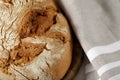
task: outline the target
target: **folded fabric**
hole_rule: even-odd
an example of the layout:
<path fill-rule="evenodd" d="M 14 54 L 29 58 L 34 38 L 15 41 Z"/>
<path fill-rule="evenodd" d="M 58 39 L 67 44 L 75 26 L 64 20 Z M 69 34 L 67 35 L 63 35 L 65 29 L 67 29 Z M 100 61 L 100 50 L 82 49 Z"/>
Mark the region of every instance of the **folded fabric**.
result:
<path fill-rule="evenodd" d="M 120 80 L 120 0 L 58 0 L 63 6 L 62 8 L 66 13 L 74 31 L 80 42 L 87 56 L 90 63 L 87 63 L 86 67 L 84 67 L 85 71 L 85 75 L 81 77 L 85 77 L 84 78 L 78 77 L 82 74 L 78 74 L 75 80 Z"/>

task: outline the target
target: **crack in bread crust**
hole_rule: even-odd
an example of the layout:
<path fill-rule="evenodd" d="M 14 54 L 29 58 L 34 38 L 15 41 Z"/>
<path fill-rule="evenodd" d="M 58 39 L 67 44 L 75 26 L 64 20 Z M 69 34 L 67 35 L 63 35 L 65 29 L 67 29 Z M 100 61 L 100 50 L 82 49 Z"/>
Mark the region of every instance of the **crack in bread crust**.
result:
<path fill-rule="evenodd" d="M 65 39 L 65 36 L 60 32 L 55 32 L 54 30 L 54 32 L 49 29 L 54 25 L 57 24 L 57 19 L 56 21 L 57 14 L 56 14 L 57 12 L 52 8 L 48 8 L 50 9 L 42 10 L 32 10 L 26 14 L 26 15 L 23 19 L 22 24 L 19 28 L 18 31 L 18 35 L 19 33 L 20 38 L 32 37 L 39 36 L 47 36 L 47 37 L 59 39 L 63 41 L 64 43 Z"/>
<path fill-rule="evenodd" d="M 4 58 L 2 58 L 4 59 L 0 58 L 0 69 L 4 72 L 8 74 L 11 74 L 7 72 L 9 71 L 7 71 L 9 66 L 11 65 L 9 64 L 13 64 L 17 66 L 19 65 L 20 66 L 24 66 L 24 65 L 29 63 L 44 50 L 45 46 L 45 44 L 40 43 L 42 44 L 36 44 L 24 42 L 25 43 L 22 43 L 16 46 L 11 50 L 10 55 L 8 60 Z"/>
<path fill-rule="evenodd" d="M 31 37 L 36 36 L 40 36 L 45 34 L 45 32 L 47 32 L 53 24 L 54 21 L 53 20 L 55 15 L 55 11 L 51 8 L 52 9 L 40 10 L 32 10 L 26 14 L 26 15 L 23 19 L 22 24 L 18 30 L 19 36 L 22 38 Z"/>
<path fill-rule="evenodd" d="M 14 47 L 14 48 L 11 52 L 10 56 L 11 60 L 10 58 L 10 63 L 16 65 L 16 66 L 19 65 L 25 65 L 25 64 L 30 62 L 44 50 L 45 44 L 39 44 L 27 43 L 26 42 L 19 44 L 19 45 Z"/>

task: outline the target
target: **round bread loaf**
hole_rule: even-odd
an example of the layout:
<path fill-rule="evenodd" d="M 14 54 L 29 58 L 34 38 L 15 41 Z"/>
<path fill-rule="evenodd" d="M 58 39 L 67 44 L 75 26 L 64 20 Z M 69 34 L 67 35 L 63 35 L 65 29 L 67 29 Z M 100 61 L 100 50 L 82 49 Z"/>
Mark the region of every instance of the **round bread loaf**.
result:
<path fill-rule="evenodd" d="M 71 62 L 72 44 L 69 26 L 66 20 L 56 6 L 53 0 L 0 0 L 0 80 L 61 80 L 67 71 L 69 67 Z"/>

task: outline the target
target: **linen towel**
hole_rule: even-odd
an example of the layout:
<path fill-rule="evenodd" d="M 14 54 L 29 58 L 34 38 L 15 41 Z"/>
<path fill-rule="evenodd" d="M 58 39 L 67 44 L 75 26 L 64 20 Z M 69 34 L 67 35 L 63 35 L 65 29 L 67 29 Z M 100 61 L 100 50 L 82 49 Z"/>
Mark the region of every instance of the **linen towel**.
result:
<path fill-rule="evenodd" d="M 66 14 L 72 25 L 72 27 L 84 50 L 87 56 L 83 66 L 80 70 L 78 74 L 74 80 L 120 80 L 120 0 L 58 0 L 58 2 L 62 4 L 63 7 L 62 7 Z M 87 59 L 88 57 L 88 61 Z"/>

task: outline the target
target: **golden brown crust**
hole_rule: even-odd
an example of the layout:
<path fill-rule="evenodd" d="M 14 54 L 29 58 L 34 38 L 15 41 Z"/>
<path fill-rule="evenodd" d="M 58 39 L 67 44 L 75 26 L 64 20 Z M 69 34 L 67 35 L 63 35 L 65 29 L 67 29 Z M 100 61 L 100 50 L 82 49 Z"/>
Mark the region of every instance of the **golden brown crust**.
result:
<path fill-rule="evenodd" d="M 36 10 L 32 10 L 26 14 L 24 18 L 23 17 L 22 25 L 21 23 L 19 30 L 18 28 L 20 38 L 24 38 L 34 36 L 40 36 L 45 34 L 50 28 L 53 24 L 54 20 L 55 12 L 53 9 L 39 10 L 40 9 Z"/>
<path fill-rule="evenodd" d="M 52 75 L 54 78 L 54 80 L 61 80 L 63 78 L 67 71 L 69 66 L 70 66 L 72 55 L 70 54 L 72 51 L 72 46 L 71 48 L 68 42 L 66 46 L 65 45 L 66 51 L 65 53 L 64 51 L 64 55 L 62 55 L 61 59 L 56 60 L 58 59 L 54 60 L 56 61 L 56 64 L 55 62 L 49 70 L 50 73 L 52 73 Z"/>
<path fill-rule="evenodd" d="M 8 74 L 9 74 L 7 70 L 8 70 L 8 67 L 12 64 L 18 66 L 16 65 L 23 66 L 28 63 L 32 61 L 36 56 L 40 55 L 40 53 L 44 50 L 45 46 L 45 44 L 37 44 L 29 43 L 23 42 L 25 43 L 22 43 L 16 46 L 11 50 L 9 59 L 8 60 L 3 58 L 0 58 L 0 69 L 4 72 Z"/>
<path fill-rule="evenodd" d="M 65 41 L 65 36 L 60 32 L 51 31 L 50 29 L 52 26 L 53 25 L 58 23 L 59 24 L 63 26 L 66 26 L 64 25 L 65 23 L 66 22 L 61 23 L 60 20 L 57 15 L 58 14 L 56 10 L 52 8 L 48 8 L 50 9 L 41 10 L 37 9 L 39 10 L 32 10 L 25 15 L 25 17 L 24 17 L 22 22 L 18 30 L 18 35 L 19 33 L 20 38 L 32 37 L 39 36 L 44 36 L 42 35 L 52 38 L 54 38 L 62 40 L 64 43 Z"/>
<path fill-rule="evenodd" d="M 20 45 L 15 46 L 11 52 L 10 56 L 10 60 L 9 58 L 11 64 L 13 64 L 17 66 L 18 65 L 22 65 L 23 63 L 23 65 L 32 61 L 36 56 L 40 55 L 40 53 L 44 50 L 45 46 L 45 44 L 36 44 L 24 42 L 25 43 L 18 44 Z"/>

